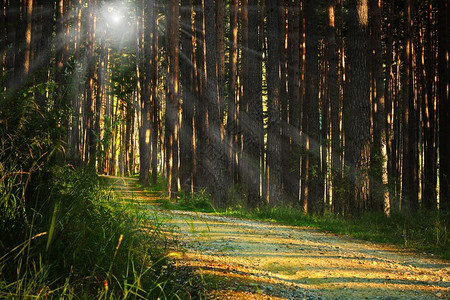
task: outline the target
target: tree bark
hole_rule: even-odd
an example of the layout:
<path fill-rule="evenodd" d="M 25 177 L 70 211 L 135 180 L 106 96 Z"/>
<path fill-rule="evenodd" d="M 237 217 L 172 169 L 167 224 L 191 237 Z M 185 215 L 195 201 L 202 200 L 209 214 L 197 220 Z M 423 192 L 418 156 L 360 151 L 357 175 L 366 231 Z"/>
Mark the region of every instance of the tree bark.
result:
<path fill-rule="evenodd" d="M 300 135 L 300 117 L 302 104 L 300 96 L 300 85 L 299 87 L 301 69 L 300 71 L 300 5 L 299 0 L 291 1 L 287 4 L 288 11 L 287 40 L 288 38 L 287 59 L 288 101 L 289 135 L 290 142 L 289 153 L 289 163 L 290 167 L 289 176 L 289 181 L 285 188 L 289 200 L 292 205 L 299 205 L 299 199 L 300 164 L 300 148 L 298 143 Z"/>
<path fill-rule="evenodd" d="M 153 42 L 151 37 L 152 33 L 152 25 L 153 19 L 151 13 L 153 9 L 152 3 L 150 1 L 146 1 L 140 4 L 144 6 L 141 9 L 142 12 L 140 17 L 143 23 L 140 27 L 143 32 L 139 32 L 140 40 L 139 51 L 141 55 L 139 64 L 140 96 L 140 104 L 141 114 L 139 148 L 140 157 L 139 180 L 144 186 L 148 186 L 150 182 L 149 177 L 150 168 L 151 134 L 151 113 L 150 109 L 151 103 L 151 67 L 150 60 L 152 47 L 151 46 Z"/>
<path fill-rule="evenodd" d="M 423 146 L 424 150 L 423 175 L 423 204 L 425 209 L 437 209 L 437 131 L 437 125 L 436 102 L 433 91 L 435 82 L 434 79 L 436 74 L 435 67 L 437 61 L 436 56 L 433 52 L 434 42 L 433 32 L 436 28 L 432 25 L 435 21 L 432 16 L 433 7 L 433 3 L 429 3 L 426 8 L 425 13 L 425 38 L 424 36 L 425 49 L 422 53 L 421 61 L 424 61 L 422 76 L 423 81 L 421 83 L 424 88 L 422 104 L 423 128 Z"/>
<path fill-rule="evenodd" d="M 371 161 L 371 173 L 372 179 L 370 183 L 371 202 L 370 206 L 372 210 L 389 212 L 389 194 L 387 188 L 387 182 L 388 178 L 387 169 L 386 135 L 385 120 L 385 92 L 382 64 L 382 30 L 381 25 L 382 17 L 381 13 L 382 1 L 379 0 L 375 1 L 371 1 L 369 9 L 370 15 L 371 51 L 371 90 L 373 125 L 373 141 Z"/>
<path fill-rule="evenodd" d="M 163 127 L 160 126 L 159 117 L 158 88 L 158 52 L 159 48 L 158 27 L 158 15 L 156 3 L 152 0 L 151 4 L 152 10 L 151 15 L 154 21 L 152 24 L 152 45 L 151 43 L 152 50 L 150 56 L 151 65 L 152 65 L 150 77 L 151 87 L 151 123 L 151 162 L 152 182 L 153 186 L 157 184 L 158 170 L 158 138 L 160 135 L 159 129 Z"/>
<path fill-rule="evenodd" d="M 205 0 L 204 5 L 205 27 L 205 60 L 206 70 L 205 91 L 204 98 L 206 102 L 207 112 L 206 116 L 207 130 L 207 147 L 204 152 L 206 161 L 206 167 L 208 172 L 209 182 L 208 186 L 211 193 L 214 205 L 218 207 L 226 207 L 228 184 L 226 173 L 226 153 L 224 144 L 222 143 L 221 132 L 221 121 L 219 117 L 219 105 L 217 81 L 217 64 L 215 18 L 215 7 L 212 1 Z"/>
<path fill-rule="evenodd" d="M 321 192 L 323 188 L 320 163 L 320 141 L 319 120 L 318 69 L 318 47 L 317 22 L 316 1 L 312 0 L 305 0 L 305 22 L 306 50 L 305 83 L 306 88 L 305 95 L 305 111 L 304 115 L 307 119 L 305 123 L 307 127 L 302 129 L 306 136 L 306 170 L 305 187 L 306 191 L 303 196 L 303 208 L 305 212 L 318 213 L 323 209 L 321 201 Z"/>
<path fill-rule="evenodd" d="M 93 166 L 95 166 L 96 154 L 96 139 L 94 129 L 94 120 L 93 93 L 94 89 L 95 63 L 94 59 L 95 41 L 95 37 L 94 4 L 95 6 L 94 0 L 90 0 L 88 3 L 88 23 L 86 35 L 88 36 L 87 57 L 86 87 L 85 92 L 86 97 L 84 107 L 84 133 L 85 137 L 84 158 L 84 162 Z"/>
<path fill-rule="evenodd" d="M 279 75 L 280 69 L 280 48 L 279 43 L 280 39 L 279 26 L 279 17 L 277 0 L 266 0 L 267 20 L 267 47 L 268 52 L 267 61 L 267 78 L 268 100 L 267 104 L 268 108 L 268 123 L 267 152 L 267 166 L 268 189 L 269 204 L 273 206 L 282 202 L 282 183 L 281 178 L 282 174 L 281 163 L 282 165 L 281 152 L 281 138 L 280 91 L 280 79 Z"/>
<path fill-rule="evenodd" d="M 251 208 L 258 208 L 261 202 L 260 193 L 260 138 L 263 134 L 262 121 L 262 92 L 261 79 L 259 77 L 262 64 L 259 43 L 258 24 L 258 0 L 249 0 L 247 8 L 248 10 L 248 47 L 243 52 L 243 60 L 245 60 L 247 69 L 244 80 L 244 95 L 242 102 L 241 122 L 243 133 L 243 146 L 244 150 L 241 164 L 244 172 L 245 180 L 248 190 L 247 206 Z"/>
<path fill-rule="evenodd" d="M 238 108 L 236 88 L 237 84 L 238 48 L 238 16 L 239 9 L 238 0 L 231 0 L 230 7 L 230 33 L 229 42 L 230 40 L 229 58 L 228 103 L 227 129 L 227 133 L 229 141 L 229 146 L 228 155 L 230 163 L 229 168 L 229 172 L 232 176 L 232 179 L 236 181 L 238 178 L 238 169 L 236 157 L 237 153 L 238 135 L 238 113 L 237 106 Z"/>
<path fill-rule="evenodd" d="M 417 123 L 416 110 L 413 87 L 414 84 L 412 63 L 413 51 L 412 12 L 413 9 L 411 0 L 407 0 L 405 4 L 404 21 L 404 28 L 405 44 L 403 50 L 403 58 L 401 76 L 401 93 L 403 108 L 402 133 L 403 162 L 402 173 L 402 200 L 406 201 L 402 203 L 402 208 L 415 211 L 419 208 L 418 197 L 418 166 Z"/>
<path fill-rule="evenodd" d="M 226 5 L 225 0 L 215 0 L 215 12 L 216 18 L 215 22 L 216 26 L 216 36 L 217 58 L 217 75 L 218 91 L 219 113 L 220 120 L 223 124 L 225 104 L 224 101 L 225 77 L 225 19 Z"/>
<path fill-rule="evenodd" d="M 187 196 L 192 194 L 193 188 L 192 182 L 193 176 L 193 122 L 195 105 L 194 88 L 193 81 L 194 71 L 193 64 L 194 60 L 193 53 L 193 37 L 194 33 L 192 29 L 191 19 L 192 15 L 192 0 L 182 0 L 181 5 L 181 43 L 182 51 L 180 51 L 180 67 L 183 98 L 182 107 L 182 121 L 180 135 L 180 179 L 182 188 Z"/>
<path fill-rule="evenodd" d="M 328 66 L 327 73 L 327 82 L 328 100 L 330 104 L 331 110 L 330 114 L 331 118 L 331 162 L 332 186 L 331 195 L 333 210 L 336 214 L 338 211 L 339 202 L 338 189 L 339 175 L 341 172 L 341 154 L 340 131 L 340 102 L 338 80 L 338 59 L 336 39 L 336 25 L 335 4 L 335 0 L 328 0 L 327 36 L 326 53 Z"/>
<path fill-rule="evenodd" d="M 166 132 L 169 144 L 166 145 L 168 152 L 169 165 L 168 174 L 168 187 L 170 199 L 176 199 L 178 192 L 178 143 L 180 106 L 179 93 L 179 20 L 179 5 L 177 0 L 170 0 L 168 10 L 168 62 L 169 67 L 168 80 L 168 100 L 166 108 Z"/>
<path fill-rule="evenodd" d="M 367 1 L 363 0 L 352 0 L 348 2 L 348 34 L 347 39 L 348 47 L 347 51 L 348 55 L 348 82 L 346 86 L 348 90 L 347 98 L 344 104 L 345 153 L 346 163 L 346 178 L 352 188 L 349 192 L 346 200 L 348 201 L 347 209 L 350 214 L 357 214 L 367 209 L 367 203 L 369 196 L 369 178 L 368 173 L 370 162 L 370 84 L 368 58 L 369 50 L 368 19 L 368 12 Z"/>
<path fill-rule="evenodd" d="M 80 136 L 81 126 L 81 119 L 80 110 L 81 106 L 80 95 L 80 82 L 81 80 L 79 72 L 76 72 L 73 77 L 71 94 L 72 96 L 71 103 L 73 112 L 72 114 L 71 127 L 70 150 L 70 160 L 73 165 L 79 165 L 81 161 L 81 140 Z M 81 32 L 81 1 L 83 0 L 78 0 L 77 4 L 76 15 L 76 20 L 74 42 L 74 60 L 76 64 L 79 64 L 80 54 Z"/>
<path fill-rule="evenodd" d="M 393 11 L 394 7 L 393 0 L 391 0 L 387 5 L 387 16 L 384 33 L 385 35 L 386 52 L 385 65 L 386 63 L 385 72 L 385 114 L 384 118 L 386 134 L 386 169 L 388 176 L 389 209 L 390 212 L 393 207 L 394 192 L 392 188 L 395 184 L 395 180 L 393 177 L 393 173 L 395 169 L 395 165 L 393 157 L 395 155 L 394 151 L 394 141 L 393 120 L 394 116 L 393 112 L 394 104 L 394 97 L 392 97 L 393 69 Z"/>
<path fill-rule="evenodd" d="M 207 109 L 204 97 L 205 81 L 205 32 L 203 6 L 203 0 L 193 0 L 195 13 L 194 22 L 196 44 L 195 53 L 195 81 L 196 91 L 195 95 L 197 104 L 195 111 L 195 153 L 194 176 L 194 186 L 201 188 L 207 187 L 206 181 L 206 171 L 203 150 L 205 147 L 205 140 L 207 139 L 206 130 L 206 113 Z"/>
<path fill-rule="evenodd" d="M 286 64 L 287 58 L 286 40 L 287 34 L 286 22 L 287 18 L 286 9 L 286 0 L 278 0 L 279 27 L 280 39 L 279 43 L 280 51 L 280 95 L 281 117 L 281 126 L 282 134 L 281 143 L 282 189 L 285 192 L 284 197 L 286 201 L 289 197 L 286 192 L 290 183 L 290 170 L 289 151 L 290 147 L 289 142 L 290 136 L 288 115 L 287 78 L 287 68 Z"/>
<path fill-rule="evenodd" d="M 450 156 L 447 154 L 450 153 L 450 142 L 448 136 L 448 132 L 450 132 L 450 93 L 450 70 L 449 53 L 450 45 L 449 41 L 450 31 L 450 6 L 448 1 L 438 1 L 439 5 L 438 10 L 438 62 L 439 84 L 438 88 L 439 102 L 439 138 L 440 168 L 439 172 L 440 180 L 440 208 L 446 211 L 450 211 Z"/>

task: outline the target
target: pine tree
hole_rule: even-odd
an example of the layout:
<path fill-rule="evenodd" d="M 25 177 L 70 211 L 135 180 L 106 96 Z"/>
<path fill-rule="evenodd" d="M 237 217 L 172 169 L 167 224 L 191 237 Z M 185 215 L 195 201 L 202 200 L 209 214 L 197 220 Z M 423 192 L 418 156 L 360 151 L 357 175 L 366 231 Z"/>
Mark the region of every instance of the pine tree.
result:
<path fill-rule="evenodd" d="M 357 214 L 367 209 L 367 203 L 369 196 L 369 178 L 368 174 L 370 162 L 370 85 L 368 57 L 369 50 L 368 15 L 368 11 L 367 2 L 362 0 L 352 0 L 348 2 L 348 32 L 352 33 L 347 36 L 348 49 L 346 49 L 348 57 L 347 61 L 348 67 L 348 81 L 345 85 L 348 90 L 344 103 L 345 156 L 346 180 L 348 180 L 351 188 L 348 191 L 346 210 L 350 213 Z"/>
<path fill-rule="evenodd" d="M 279 75 L 280 69 L 280 47 L 278 43 L 280 39 L 279 26 L 279 17 L 277 0 L 266 0 L 267 18 L 267 45 L 268 49 L 267 64 L 268 104 L 268 126 L 267 149 L 267 168 L 269 204 L 274 205 L 281 203 L 282 197 L 282 183 L 281 178 L 282 174 L 281 163 L 281 125 L 280 102 L 280 79 Z"/>

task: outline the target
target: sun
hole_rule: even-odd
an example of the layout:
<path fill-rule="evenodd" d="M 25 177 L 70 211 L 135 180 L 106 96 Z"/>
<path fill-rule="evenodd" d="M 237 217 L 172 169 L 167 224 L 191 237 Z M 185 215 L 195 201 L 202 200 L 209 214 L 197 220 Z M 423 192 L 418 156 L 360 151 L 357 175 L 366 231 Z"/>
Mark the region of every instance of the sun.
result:
<path fill-rule="evenodd" d="M 103 5 L 99 6 L 97 11 L 98 15 L 96 30 L 99 34 L 98 36 L 103 38 L 108 41 L 108 45 L 115 47 L 120 47 L 135 41 L 137 24 L 135 18 L 134 7 L 129 4 L 128 2 L 119 0 L 105 3 Z"/>
<path fill-rule="evenodd" d="M 112 8 L 108 9 L 108 14 L 106 14 L 106 20 L 112 28 L 113 27 L 114 27 L 122 25 L 124 18 L 124 16 L 116 9 Z"/>

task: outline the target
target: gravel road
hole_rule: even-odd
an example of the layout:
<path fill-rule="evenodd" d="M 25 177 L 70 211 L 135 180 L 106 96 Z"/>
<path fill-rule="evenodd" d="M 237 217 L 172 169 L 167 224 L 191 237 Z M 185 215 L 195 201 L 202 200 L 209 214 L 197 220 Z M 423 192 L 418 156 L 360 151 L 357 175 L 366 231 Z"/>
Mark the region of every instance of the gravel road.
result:
<path fill-rule="evenodd" d="M 239 219 L 202 213 L 161 210 L 158 215 L 163 218 L 166 226 L 173 229 L 173 233 L 179 242 L 180 249 L 176 259 L 176 265 L 195 268 L 206 279 L 210 290 L 208 294 L 211 299 L 450 299 L 450 262 L 436 259 L 428 255 L 415 253 L 393 246 L 376 244 L 307 228 L 280 225 L 271 223 Z M 146 205 L 152 200 L 146 196 L 139 197 L 139 191 L 133 191 L 133 197 Z M 125 180 L 123 190 L 130 192 L 131 188 L 130 181 Z"/>

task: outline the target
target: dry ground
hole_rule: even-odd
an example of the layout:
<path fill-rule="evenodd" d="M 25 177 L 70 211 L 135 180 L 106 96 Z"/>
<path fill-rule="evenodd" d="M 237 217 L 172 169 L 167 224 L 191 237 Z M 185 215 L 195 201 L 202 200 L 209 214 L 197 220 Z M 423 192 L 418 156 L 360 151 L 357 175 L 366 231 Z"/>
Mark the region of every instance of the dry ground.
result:
<path fill-rule="evenodd" d="M 195 269 L 206 279 L 209 298 L 214 299 L 450 299 L 450 263 L 424 254 L 417 254 L 392 246 L 376 244 L 320 231 L 314 229 L 280 225 L 193 212 L 169 211 L 161 210 L 159 215 L 165 217 L 165 224 L 172 229 L 180 245 L 175 261 L 178 266 Z M 132 179 L 122 179 L 117 181 L 116 187 L 120 189 L 125 198 L 132 198 L 145 205 L 151 204 L 157 198 L 132 187 Z"/>

